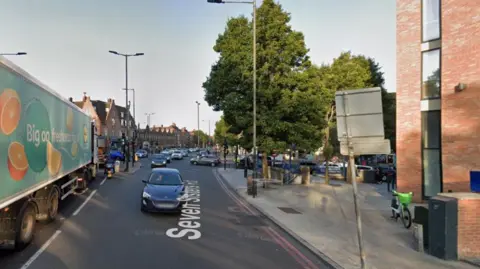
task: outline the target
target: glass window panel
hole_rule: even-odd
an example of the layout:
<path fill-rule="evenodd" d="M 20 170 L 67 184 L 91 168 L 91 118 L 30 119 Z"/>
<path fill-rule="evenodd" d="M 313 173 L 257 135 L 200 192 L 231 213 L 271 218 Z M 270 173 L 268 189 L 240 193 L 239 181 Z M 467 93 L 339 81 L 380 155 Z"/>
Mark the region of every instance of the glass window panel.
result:
<path fill-rule="evenodd" d="M 423 168 L 424 180 L 423 184 L 424 190 L 424 195 L 427 197 L 431 197 L 437 195 L 441 190 L 441 174 L 440 153 L 440 149 L 423 149 Z"/>
<path fill-rule="evenodd" d="M 422 7 L 423 14 L 422 15 L 422 22 L 423 42 L 439 39 L 440 37 L 440 0 L 423 0 Z"/>
<path fill-rule="evenodd" d="M 423 147 L 428 148 L 439 149 L 441 146 L 441 116 L 440 111 L 426 111 L 422 113 L 422 121 L 423 143 Z"/>
<path fill-rule="evenodd" d="M 423 81 L 422 90 L 422 99 L 435 98 L 440 97 L 440 48 L 435 50 L 427 51 L 422 53 L 422 83 Z"/>

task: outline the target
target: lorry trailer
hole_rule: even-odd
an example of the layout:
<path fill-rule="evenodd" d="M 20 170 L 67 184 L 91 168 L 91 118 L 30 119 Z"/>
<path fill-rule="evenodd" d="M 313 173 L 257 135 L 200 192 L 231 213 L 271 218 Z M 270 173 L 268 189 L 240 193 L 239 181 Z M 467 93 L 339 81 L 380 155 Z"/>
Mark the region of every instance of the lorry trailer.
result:
<path fill-rule="evenodd" d="M 87 187 L 88 182 L 95 178 L 98 165 L 97 132 L 91 117 L 74 104 L 51 89 L 11 62 L 0 56 L 0 153 L 0 237 L 0 248 L 22 249 L 32 241 L 37 221 L 52 222 L 57 217 L 59 204 L 72 194 Z"/>

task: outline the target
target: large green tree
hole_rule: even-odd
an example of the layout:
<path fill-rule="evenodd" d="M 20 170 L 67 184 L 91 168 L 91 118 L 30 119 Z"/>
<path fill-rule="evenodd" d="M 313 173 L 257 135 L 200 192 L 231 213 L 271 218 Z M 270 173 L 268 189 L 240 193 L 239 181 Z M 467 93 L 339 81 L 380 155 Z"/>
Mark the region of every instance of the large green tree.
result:
<path fill-rule="evenodd" d="M 322 66 L 322 77 L 325 81 L 326 86 L 330 91 L 330 106 L 326 114 L 325 118 L 328 123 L 324 130 L 325 134 L 323 144 L 329 154 L 339 152 L 338 136 L 336 132 L 335 109 L 335 91 L 374 87 L 380 87 L 382 90 L 382 100 L 383 106 L 385 135 L 387 139 L 390 139 L 393 147 L 395 144 L 395 124 L 396 118 L 395 97 L 395 93 L 388 93 L 384 86 L 384 80 L 383 73 L 379 64 L 374 59 L 366 57 L 362 55 L 354 55 L 350 52 L 344 52 L 337 58 L 333 62 L 330 66 Z M 331 156 L 324 156 L 327 158 Z"/>
<path fill-rule="evenodd" d="M 281 5 L 271 0 L 264 0 L 262 6 L 257 11 L 257 125 L 257 144 L 260 150 L 284 149 L 295 143 L 297 148 L 309 150 L 316 148 L 321 144 L 322 130 L 324 123 L 325 89 L 323 81 L 318 75 L 320 71 L 312 66 L 307 54 L 308 50 L 305 45 L 303 34 L 293 30 L 289 24 L 290 20 L 290 15 L 282 9 Z M 236 134 L 242 134 L 239 142 L 243 147 L 248 149 L 252 148 L 253 103 L 252 54 L 252 26 L 248 19 L 244 16 L 230 19 L 224 32 L 217 39 L 214 49 L 220 56 L 219 60 L 213 65 L 209 76 L 203 85 L 205 92 L 205 101 L 217 111 L 223 111 L 225 123 L 229 126 L 229 132 Z"/>

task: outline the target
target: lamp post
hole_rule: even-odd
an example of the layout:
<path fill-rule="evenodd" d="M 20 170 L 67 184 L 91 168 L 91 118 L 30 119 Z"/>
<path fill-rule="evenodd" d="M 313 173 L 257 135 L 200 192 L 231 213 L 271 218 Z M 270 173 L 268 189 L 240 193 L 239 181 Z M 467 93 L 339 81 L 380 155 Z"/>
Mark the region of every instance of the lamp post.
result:
<path fill-rule="evenodd" d="M 132 91 L 133 93 L 133 123 L 137 123 L 136 122 L 135 109 L 135 89 L 130 89 L 124 88 L 126 89 L 121 89 L 127 91 Z M 134 135 L 132 138 L 132 148 L 135 153 L 135 147 L 137 135 L 134 129 Z M 130 116 L 130 103 L 129 101 L 129 106 L 126 112 L 127 115 Z M 127 127 L 127 131 L 130 126 L 131 126 L 128 121 L 126 123 Z M 133 166 L 135 162 L 135 158 L 132 158 L 132 164 Z M 133 126 L 137 126 L 134 124 L 133 124 Z M 128 134 L 128 131 L 127 132 Z"/>
<path fill-rule="evenodd" d="M 257 167 L 257 159 L 256 136 L 256 0 L 250 1 L 234 1 L 212 0 L 207 0 L 208 3 L 223 4 L 249 4 L 253 6 L 253 20 L 252 18 L 253 24 L 253 63 L 253 142 L 254 164 L 254 169 L 253 174 L 254 178 L 256 177 Z"/>
<path fill-rule="evenodd" d="M 200 126 L 199 128 L 200 124 L 199 109 L 200 104 L 197 100 L 196 102 L 197 106 L 197 147 L 200 147 Z"/>
<path fill-rule="evenodd" d="M 126 108 L 128 105 L 128 59 L 129 57 L 142 56 L 144 55 L 144 53 L 126 54 L 116 52 L 118 51 L 109 50 L 109 54 L 110 53 L 120 56 L 123 56 L 125 59 L 125 90 L 126 88 L 125 92 L 126 104 Z M 129 165 L 130 151 L 128 146 L 125 158 L 126 162 L 125 172 L 129 172 Z M 129 110 L 127 110 L 126 117 L 126 137 L 128 138 L 130 126 L 129 121 Z"/>
<path fill-rule="evenodd" d="M 210 143 L 211 131 L 210 124 L 210 120 L 208 120 L 208 144 Z M 203 122 L 207 122 L 206 120 L 202 120 Z"/>
<path fill-rule="evenodd" d="M 150 121 L 152 115 L 156 115 L 155 114 L 154 112 L 150 113 L 145 113 L 145 114 L 147 117 L 147 124 L 149 127 L 150 128 L 151 128 Z"/>
<path fill-rule="evenodd" d="M 27 55 L 27 53 L 25 52 L 17 52 L 15 53 L 0 53 L 0 56 L 18 56 Z"/>
<path fill-rule="evenodd" d="M 123 90 L 132 91 L 133 93 L 133 121 L 136 122 L 136 117 L 135 108 L 136 104 L 135 99 L 135 89 L 131 88 L 133 89 L 121 89 Z"/>

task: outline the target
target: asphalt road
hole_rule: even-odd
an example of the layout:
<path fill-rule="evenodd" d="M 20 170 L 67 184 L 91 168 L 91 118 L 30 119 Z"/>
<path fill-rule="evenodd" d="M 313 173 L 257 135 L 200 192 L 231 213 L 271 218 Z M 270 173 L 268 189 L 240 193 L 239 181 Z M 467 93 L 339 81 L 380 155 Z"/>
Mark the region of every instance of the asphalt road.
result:
<path fill-rule="evenodd" d="M 140 211 L 140 199 L 143 186 L 141 179 L 146 178 L 149 173 L 149 160 L 141 160 L 145 165 L 134 174 L 116 175 L 113 179 L 102 182 L 101 177 L 92 183 L 87 192 L 67 200 L 61 208 L 61 214 L 56 222 L 48 225 L 38 225 L 35 240 L 28 248 L 18 253 L 4 252 L 0 253 L 0 269 L 98 269 L 165 268 L 169 269 L 184 268 L 204 269 L 269 268 L 328 268 L 318 258 L 257 212 L 229 189 L 223 181 L 215 175 L 212 167 L 191 166 L 186 159 L 182 161 L 172 161 L 171 167 L 179 169 L 185 181 L 199 187 L 200 200 L 195 206 L 197 221 L 202 226 L 194 228 L 182 238 L 173 238 L 187 225 L 192 226 L 192 222 L 184 222 L 185 215 L 171 214 L 147 214 Z"/>

